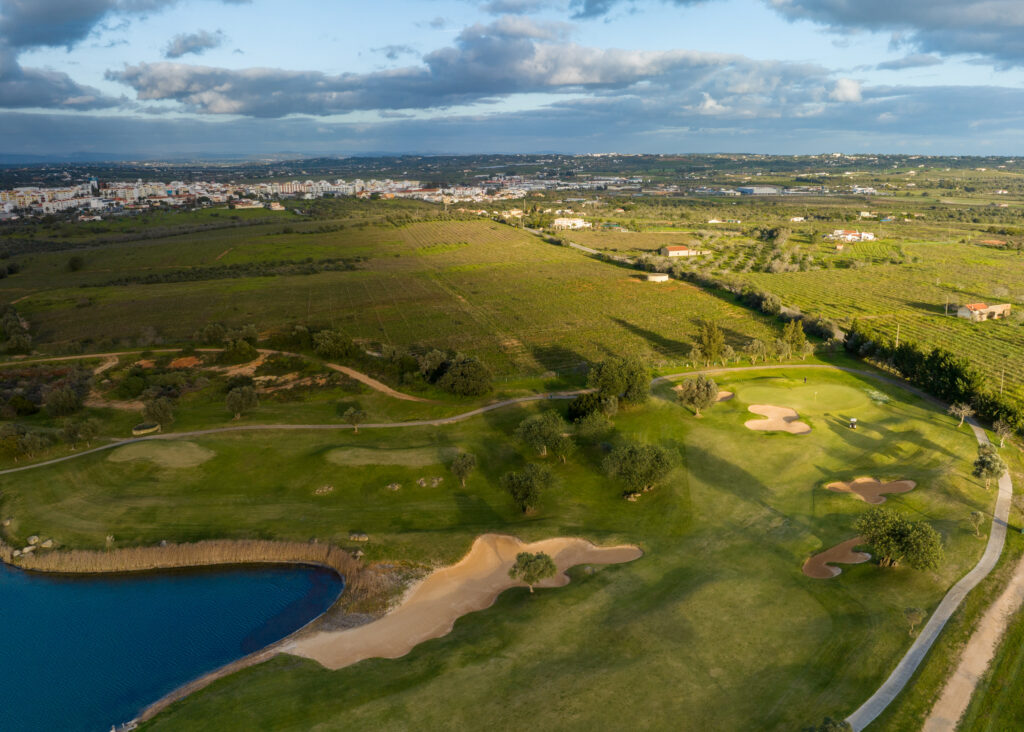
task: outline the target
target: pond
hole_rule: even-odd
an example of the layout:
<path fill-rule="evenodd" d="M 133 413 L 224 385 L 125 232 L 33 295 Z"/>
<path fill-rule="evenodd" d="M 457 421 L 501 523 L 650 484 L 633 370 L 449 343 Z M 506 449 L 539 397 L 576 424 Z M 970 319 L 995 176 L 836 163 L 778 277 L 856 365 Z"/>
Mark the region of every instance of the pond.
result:
<path fill-rule="evenodd" d="M 253 566 L 104 576 L 74 577 L 28 573 L 0 564 L 0 727 L 7 732 L 48 729 L 90 732 L 107 732 L 112 726 L 127 722 L 152 703 L 183 684 L 280 639 L 321 614 L 335 602 L 343 588 L 343 580 L 331 570 L 301 566 Z"/>

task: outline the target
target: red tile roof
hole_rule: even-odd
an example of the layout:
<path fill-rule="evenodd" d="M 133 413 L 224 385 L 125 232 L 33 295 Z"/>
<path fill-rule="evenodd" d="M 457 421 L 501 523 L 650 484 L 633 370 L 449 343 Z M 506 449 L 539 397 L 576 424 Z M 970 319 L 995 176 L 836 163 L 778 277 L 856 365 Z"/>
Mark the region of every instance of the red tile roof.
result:
<path fill-rule="evenodd" d="M 970 304 L 966 304 L 964 307 L 972 311 L 979 311 L 988 309 L 988 306 L 984 303 L 974 303 Z"/>

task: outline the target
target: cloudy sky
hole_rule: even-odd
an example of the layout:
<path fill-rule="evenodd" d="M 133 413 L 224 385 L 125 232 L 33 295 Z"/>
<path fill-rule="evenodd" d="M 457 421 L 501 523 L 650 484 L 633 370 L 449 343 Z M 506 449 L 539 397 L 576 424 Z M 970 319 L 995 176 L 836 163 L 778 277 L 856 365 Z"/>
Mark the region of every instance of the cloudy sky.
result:
<path fill-rule="evenodd" d="M 99 152 L 143 156 L 198 153 L 513 152 L 905 152 L 947 154 L 1024 154 L 1024 0 L 379 0 L 370 3 L 335 0 L 0 0 L 0 152 L 40 154 Z"/>

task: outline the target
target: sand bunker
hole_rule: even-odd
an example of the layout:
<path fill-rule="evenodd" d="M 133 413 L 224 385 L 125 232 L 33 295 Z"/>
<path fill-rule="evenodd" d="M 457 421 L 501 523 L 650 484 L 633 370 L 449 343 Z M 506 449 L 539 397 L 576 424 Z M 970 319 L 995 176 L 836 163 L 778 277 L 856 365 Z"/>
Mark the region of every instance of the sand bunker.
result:
<path fill-rule="evenodd" d="M 749 411 L 755 414 L 762 415 L 766 419 L 746 421 L 744 426 L 749 429 L 759 431 L 782 431 L 798 435 L 809 434 L 811 430 L 810 426 L 803 422 L 799 421 L 799 414 L 791 408 L 756 404 L 748 407 Z"/>
<path fill-rule="evenodd" d="M 872 557 L 869 553 L 853 551 L 854 547 L 864 543 L 863 537 L 858 536 L 813 556 L 806 560 L 802 568 L 803 573 L 807 576 L 816 579 L 829 579 L 841 574 L 842 570 L 837 567 L 829 566 L 833 563 L 850 564 L 859 564 L 867 561 Z"/>
<path fill-rule="evenodd" d="M 632 561 L 642 556 L 642 551 L 634 546 L 598 547 L 583 539 L 557 538 L 526 544 L 514 537 L 490 534 L 478 537 L 468 554 L 457 564 L 435 571 L 422 582 L 412 588 L 400 606 L 381 619 L 361 627 L 345 630 L 316 632 L 284 645 L 281 651 L 313 659 L 330 669 L 338 669 L 369 658 L 397 658 L 405 655 L 421 642 L 448 634 L 457 619 L 466 614 L 484 609 L 492 605 L 499 594 L 509 588 L 523 585 L 511 579 L 508 574 L 517 554 L 522 551 L 549 553 L 560 572 L 536 587 L 560 587 L 570 582 L 564 570 L 579 564 L 612 564 Z"/>
<path fill-rule="evenodd" d="M 388 449 L 379 449 L 355 447 L 333 449 L 324 456 L 330 462 L 342 466 L 367 465 L 405 466 L 421 468 L 435 465 L 446 464 L 459 452 L 456 448 L 440 448 L 431 446 L 427 447 Z"/>
<path fill-rule="evenodd" d="M 204 463 L 214 457 L 216 453 L 191 442 L 181 441 L 146 441 L 127 445 L 115 449 L 108 455 L 107 460 L 114 462 L 126 462 L 140 460 L 149 461 L 163 468 L 184 468 L 195 467 Z"/>
<path fill-rule="evenodd" d="M 824 486 L 830 491 L 842 493 L 850 493 L 865 502 L 872 504 L 880 504 L 886 501 L 884 494 L 906 493 L 916 487 L 916 482 L 911 480 L 901 480 L 883 483 L 873 478 L 867 477 L 859 477 L 850 482 L 834 482 Z"/>

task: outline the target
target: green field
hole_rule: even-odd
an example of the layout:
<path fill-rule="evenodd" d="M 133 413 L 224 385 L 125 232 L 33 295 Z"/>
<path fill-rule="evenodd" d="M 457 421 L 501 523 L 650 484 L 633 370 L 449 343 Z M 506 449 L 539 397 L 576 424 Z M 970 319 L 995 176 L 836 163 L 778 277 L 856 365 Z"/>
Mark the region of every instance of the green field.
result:
<path fill-rule="evenodd" d="M 700 321 L 717 321 L 737 346 L 750 337 L 773 338 L 774 326 L 765 319 L 680 282 L 654 288 L 622 271 L 578 256 L 513 228 L 487 221 L 416 223 L 399 227 L 350 228 L 318 235 L 284 234 L 277 228 L 256 227 L 86 250 L 83 270 L 67 272 L 67 252 L 31 255 L 22 274 L 0 281 L 0 297 L 21 298 L 17 308 L 30 320 L 37 342 L 68 345 L 72 341 L 89 343 L 91 349 L 186 339 L 206 322 L 255 323 L 263 330 L 302 321 L 333 326 L 368 344 L 389 344 L 417 349 L 448 348 L 480 356 L 502 377 L 571 369 L 608 354 L 635 351 L 654 365 L 681 362 Z M 307 258 L 366 257 L 357 271 L 144 285 L 90 287 L 133 273 L 175 270 L 187 265 L 191 267 Z"/>
<path fill-rule="evenodd" d="M 547 729 L 620 726 L 641 718 L 653 727 L 685 720 L 686 728 L 738 729 L 756 719 L 762 729 L 793 729 L 828 714 L 849 712 L 880 683 L 910 642 L 901 614 L 908 605 L 932 610 L 946 589 L 979 557 L 983 547 L 965 521 L 972 509 L 988 510 L 994 496 L 967 476 L 974 441 L 967 429 L 906 393 L 836 372 L 810 372 L 807 384 L 780 371 L 723 376 L 720 384 L 738 395 L 697 420 L 668 399 L 668 387 L 660 387 L 651 405 L 623 412 L 615 419 L 619 436 L 663 445 L 677 456 L 678 466 L 663 485 L 634 504 L 621 500 L 621 489 L 600 473 L 601 447 L 587 446 L 565 466 L 553 465 L 557 480 L 535 515 L 522 517 L 497 485 L 497 476 L 534 458 L 510 436 L 515 424 L 533 409 L 511 407 L 455 426 L 338 433 L 229 434 L 189 440 L 216 455 L 193 467 L 162 468 L 147 460 L 112 462 L 104 453 L 2 479 L 3 513 L 14 518 L 7 532 L 17 541 L 34 532 L 77 547 L 100 547 L 109 533 L 122 545 L 241 536 L 346 542 L 348 531 L 368 532 L 367 559 L 449 562 L 463 554 L 478 533 L 501 530 L 528 539 L 577 534 L 602 543 L 634 542 L 647 552 L 638 563 L 588 573 L 579 568 L 570 587 L 538 594 L 510 591 L 490 610 L 463 618 L 450 636 L 424 644 L 402 661 L 369 661 L 335 673 L 286 656 L 225 679 L 158 717 L 151 729 L 217 728 L 225 719 L 246 727 L 283 729 L 424 726 L 517 726 L 527 714 L 532 726 Z M 915 479 L 919 487 L 890 504 L 932 523 L 942 534 L 948 560 L 938 572 L 884 571 L 871 564 L 845 568 L 839 579 L 815 582 L 799 573 L 803 558 L 852 536 L 852 523 L 865 504 L 821 489 L 824 482 L 858 475 Z M 808 437 L 754 433 L 742 427 L 754 399 L 795 407 L 814 430 Z M 477 453 L 482 466 L 462 491 L 438 459 L 427 466 L 424 451 L 450 447 Z M 854 434 L 844 426 L 849 414 L 856 413 L 864 426 Z M 357 457 L 345 468 L 332 460 L 340 450 Z M 889 403 L 873 402 L 867 391 L 886 391 Z M 327 496 L 314 494 L 325 483 L 335 487 Z M 376 464 L 368 456 L 375 450 L 388 451 Z"/>

